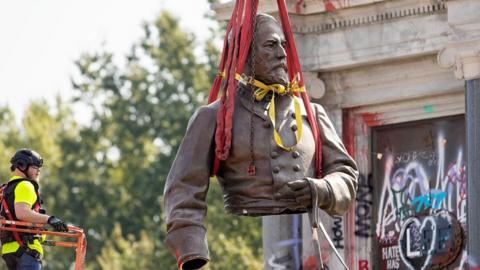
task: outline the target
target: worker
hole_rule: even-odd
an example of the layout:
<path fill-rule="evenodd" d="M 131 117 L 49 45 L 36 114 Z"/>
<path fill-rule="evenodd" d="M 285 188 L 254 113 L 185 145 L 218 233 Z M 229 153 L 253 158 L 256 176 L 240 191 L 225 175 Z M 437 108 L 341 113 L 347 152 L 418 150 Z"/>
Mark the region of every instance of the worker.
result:
<path fill-rule="evenodd" d="M 12 175 L 4 189 L 1 200 L 1 212 L 2 218 L 9 220 L 37 223 L 46 223 L 52 226 L 55 231 L 66 232 L 68 228 L 65 222 L 58 218 L 46 214 L 45 210 L 42 209 L 42 200 L 39 193 L 39 188 L 41 169 L 43 164 L 43 160 L 37 152 L 29 149 L 19 149 L 13 156 L 10 161 Z M 28 233 L 2 231 L 0 237 L 2 244 L 2 256 L 9 270 L 38 270 L 42 268 L 42 263 L 43 249 L 41 243 L 45 236 Z"/>

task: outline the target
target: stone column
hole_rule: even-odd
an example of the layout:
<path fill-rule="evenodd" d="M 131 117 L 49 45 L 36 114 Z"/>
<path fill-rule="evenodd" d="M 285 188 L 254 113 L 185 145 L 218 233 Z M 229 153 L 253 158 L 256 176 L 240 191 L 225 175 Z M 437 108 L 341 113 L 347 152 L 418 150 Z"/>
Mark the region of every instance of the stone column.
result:
<path fill-rule="evenodd" d="M 469 237 L 468 238 L 467 248 L 469 256 L 476 259 L 475 266 L 477 266 L 480 261 L 480 241 L 478 241 L 478 236 L 474 233 L 478 228 L 480 224 L 480 207 L 477 200 L 471 198 L 477 198 L 480 194 L 480 117 L 480 76 L 479 78 L 466 81 L 466 116 L 467 138 L 467 228 Z M 480 67 L 480 61 L 478 63 Z"/>
<path fill-rule="evenodd" d="M 470 264 L 471 268 L 479 266 L 480 260 L 480 242 L 474 232 L 477 230 L 480 224 L 480 207 L 475 199 L 480 195 L 480 105 L 480 46 L 478 51 L 474 54 L 462 59 L 462 65 L 464 74 L 466 81 L 466 113 L 467 157 L 467 227 L 468 235 L 467 249 L 469 257 L 473 259 Z"/>
<path fill-rule="evenodd" d="M 447 2 L 448 10 L 448 22 L 454 31 L 457 42 L 452 44 L 448 44 L 445 49 L 440 52 L 438 56 L 438 62 L 441 67 L 453 68 L 456 78 L 465 81 L 466 113 L 467 169 L 467 246 L 468 258 L 470 270 L 480 266 L 480 242 L 476 233 L 480 225 L 480 207 L 477 200 L 480 193 L 480 166 L 479 162 L 480 158 L 480 41 L 479 37 L 480 29 L 479 19 L 478 15 L 480 11 L 480 1 L 474 0 L 452 0 Z"/>
<path fill-rule="evenodd" d="M 480 224 L 480 206 L 477 202 L 477 199 L 480 194 L 480 93 L 480 41 L 472 41 L 449 45 L 438 54 L 438 61 L 440 66 L 452 68 L 457 79 L 465 81 L 466 128 L 467 154 L 467 249 L 469 261 L 469 266 L 472 268 L 480 266 L 480 242 L 476 233 Z"/>

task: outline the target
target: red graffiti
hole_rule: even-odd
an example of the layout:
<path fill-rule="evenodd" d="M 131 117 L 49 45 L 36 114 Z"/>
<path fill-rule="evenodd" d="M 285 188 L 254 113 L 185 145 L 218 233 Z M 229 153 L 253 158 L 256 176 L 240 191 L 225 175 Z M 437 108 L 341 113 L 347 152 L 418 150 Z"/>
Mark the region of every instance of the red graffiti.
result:
<path fill-rule="evenodd" d="M 310 256 L 305 260 L 303 262 L 303 270 L 318 270 L 319 268 L 319 264 L 317 261 L 317 260 L 316 256 Z M 328 270 L 329 256 L 326 252 L 322 252 L 322 259 L 325 269 Z M 323 243 L 322 246 L 322 250 L 324 250 L 325 249 Z M 328 245 L 328 243 L 325 244 Z"/>
<path fill-rule="evenodd" d="M 351 6 L 350 0 L 323 0 L 324 4 L 324 7 L 327 12 L 331 12 L 336 10 L 337 9 L 345 8 Z"/>
<path fill-rule="evenodd" d="M 367 126 L 371 127 L 374 126 L 378 126 L 382 124 L 382 123 L 379 119 L 379 114 L 377 113 L 362 113 L 361 115 L 363 119 Z"/>
<path fill-rule="evenodd" d="M 330 1 L 332 0 L 324 0 L 324 3 L 325 9 L 327 12 L 331 12 L 335 10 L 336 9 L 335 5 Z"/>
<path fill-rule="evenodd" d="M 317 261 L 315 257 L 313 256 L 309 256 L 303 263 L 303 269 L 306 270 L 314 270 L 318 269 L 317 265 Z"/>
<path fill-rule="evenodd" d="M 347 111 L 343 113 L 343 126 L 342 137 L 344 144 L 347 149 L 348 153 L 352 156 L 355 156 L 354 149 L 355 151 L 355 133 L 354 120 L 354 116 L 352 112 L 348 111 Z"/>
<path fill-rule="evenodd" d="M 303 0 L 296 0 L 295 5 L 295 11 L 296 13 L 300 13 L 301 12 L 301 8 L 303 3 Z"/>
<path fill-rule="evenodd" d="M 369 270 L 368 261 L 369 260 L 359 260 L 358 270 Z"/>

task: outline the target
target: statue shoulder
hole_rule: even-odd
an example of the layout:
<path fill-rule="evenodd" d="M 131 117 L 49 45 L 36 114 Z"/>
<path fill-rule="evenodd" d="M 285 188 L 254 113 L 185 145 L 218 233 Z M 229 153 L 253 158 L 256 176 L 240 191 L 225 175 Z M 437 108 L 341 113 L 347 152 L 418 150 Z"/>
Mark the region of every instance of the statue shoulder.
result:
<path fill-rule="evenodd" d="M 313 103 L 313 101 L 311 104 L 313 111 L 314 114 L 319 115 L 327 115 L 326 112 L 326 111 L 323 106 L 317 103 Z"/>
<path fill-rule="evenodd" d="M 206 105 L 200 106 L 190 118 L 188 126 L 190 126 L 194 124 L 195 123 L 201 123 L 202 125 L 215 124 L 216 120 L 216 117 L 219 106 L 219 101 L 216 101 L 208 105 Z"/>
<path fill-rule="evenodd" d="M 209 113 L 214 113 L 216 116 L 217 111 L 218 111 L 220 104 L 220 100 L 216 100 L 210 104 L 199 107 L 199 110 L 203 110 L 208 112 Z"/>

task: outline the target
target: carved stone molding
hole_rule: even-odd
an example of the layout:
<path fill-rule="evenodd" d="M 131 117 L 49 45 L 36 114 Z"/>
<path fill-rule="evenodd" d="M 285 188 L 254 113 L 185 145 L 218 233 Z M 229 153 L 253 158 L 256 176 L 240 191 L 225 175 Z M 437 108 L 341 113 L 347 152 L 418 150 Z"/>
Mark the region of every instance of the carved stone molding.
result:
<path fill-rule="evenodd" d="M 385 22 L 406 17 L 430 15 L 440 13 L 445 13 L 447 8 L 444 0 L 424 1 L 411 1 L 406 5 L 400 5 L 396 6 L 395 1 L 381 0 L 351 0 L 344 4 L 340 1 L 332 1 L 336 5 L 335 10 L 328 12 L 325 8 L 325 2 L 317 0 L 287 1 L 287 7 L 292 19 L 292 31 L 299 34 L 306 33 L 316 33 L 329 32 L 359 26 Z M 235 1 L 212 5 L 212 7 L 216 12 L 218 20 L 229 20 Z M 275 16 L 278 11 L 276 2 L 272 0 L 260 0 L 258 10 L 262 12 L 269 13 Z M 303 18 L 307 15 L 324 14 L 326 19 L 321 19 L 319 23 L 315 24 L 309 23 L 305 26 L 303 23 L 297 24 L 294 17 Z M 354 7 L 359 8 L 360 13 L 350 11 Z M 301 8 L 297 11 L 297 5 Z M 366 6 L 370 6 L 367 8 L 361 8 Z M 379 4 L 384 5 L 376 7 Z"/>
<path fill-rule="evenodd" d="M 216 19 L 220 21 L 225 21 L 230 19 L 231 15 L 233 9 L 235 4 L 235 0 L 232 0 L 227 2 L 214 4 L 210 7 L 216 12 Z M 276 0 L 259 0 L 258 7 L 258 11 L 261 12 L 270 14 L 275 15 L 275 13 L 278 13 L 278 8 Z M 288 12 L 291 13 L 295 13 L 295 6 L 296 0 L 288 0 L 286 1 Z"/>
<path fill-rule="evenodd" d="M 378 23 L 383 23 L 390 20 L 401 19 L 406 17 L 432 15 L 439 13 L 446 13 L 446 5 L 443 1 L 439 1 L 436 3 L 420 3 L 415 6 L 411 6 L 400 8 L 401 7 L 391 10 L 386 10 L 372 14 L 365 15 L 349 16 L 346 18 L 332 14 L 327 22 L 323 22 L 319 24 L 310 24 L 307 26 L 293 25 L 292 32 L 300 34 L 329 32 L 354 27 Z"/>
<path fill-rule="evenodd" d="M 320 76 L 326 85 L 326 92 L 320 101 L 323 105 L 333 106 L 341 103 L 343 108 L 350 108 L 368 106 L 387 103 L 394 103 L 400 100 L 407 100 L 429 98 L 433 96 L 446 95 L 453 93 L 463 93 L 463 82 L 456 80 L 453 73 L 446 69 L 439 67 L 435 55 L 432 55 L 404 60 L 365 66 L 350 69 L 326 72 L 321 72 Z"/>
<path fill-rule="evenodd" d="M 323 97 L 325 93 L 325 84 L 322 79 L 319 78 L 318 73 L 314 72 L 304 72 L 303 74 L 306 88 L 310 97 L 314 99 L 319 99 Z"/>
<path fill-rule="evenodd" d="M 475 41 L 470 41 L 454 43 L 446 45 L 437 55 L 437 62 L 440 67 L 453 70 L 456 78 L 460 80 L 467 80 L 476 79 L 480 78 L 480 39 Z"/>

